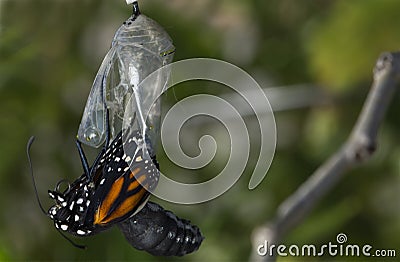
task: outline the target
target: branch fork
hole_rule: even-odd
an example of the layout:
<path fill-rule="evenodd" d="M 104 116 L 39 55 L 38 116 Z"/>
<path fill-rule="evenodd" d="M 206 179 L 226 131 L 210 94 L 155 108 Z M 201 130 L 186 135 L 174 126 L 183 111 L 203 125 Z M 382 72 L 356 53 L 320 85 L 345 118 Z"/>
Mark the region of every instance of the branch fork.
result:
<path fill-rule="evenodd" d="M 348 139 L 340 149 L 335 153 L 324 163 L 290 196 L 280 205 L 274 219 L 255 230 L 252 239 L 253 246 L 251 258 L 252 261 L 274 261 L 277 257 L 262 257 L 257 254 L 257 250 L 258 246 L 266 241 L 271 244 L 278 245 L 285 235 L 302 222 L 306 218 L 316 205 L 340 180 L 346 171 L 368 160 L 376 150 L 377 146 L 377 139 L 378 131 L 383 121 L 385 114 L 400 80 L 400 52 L 393 53 L 383 53 L 379 58 L 373 71 L 374 79 L 372 86 L 358 119 Z"/>

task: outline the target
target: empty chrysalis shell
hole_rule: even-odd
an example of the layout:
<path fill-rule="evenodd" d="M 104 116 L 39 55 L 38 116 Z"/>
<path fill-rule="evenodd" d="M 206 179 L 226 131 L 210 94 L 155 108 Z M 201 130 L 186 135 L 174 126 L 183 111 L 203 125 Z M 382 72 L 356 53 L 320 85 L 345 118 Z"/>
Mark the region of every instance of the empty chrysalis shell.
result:
<path fill-rule="evenodd" d="M 140 13 L 136 5 L 134 14 L 118 29 L 113 39 L 111 48 L 106 55 L 100 67 L 93 83 L 91 91 L 87 101 L 79 128 L 77 137 L 81 142 L 93 147 L 98 147 L 104 143 L 107 131 L 106 122 L 106 111 L 108 107 L 112 141 L 122 128 L 122 123 L 129 123 L 129 129 L 145 131 L 151 129 L 152 131 L 146 134 L 158 131 L 160 116 L 160 100 L 151 106 L 151 104 L 167 83 L 169 75 L 159 75 L 157 83 L 153 83 L 149 86 L 139 86 L 139 83 L 156 70 L 172 61 L 175 49 L 171 39 L 165 30 L 153 20 Z M 146 112 L 150 112 L 147 117 L 141 114 L 142 108 L 146 108 Z M 133 103 L 129 106 L 130 110 L 126 110 L 128 103 Z"/>

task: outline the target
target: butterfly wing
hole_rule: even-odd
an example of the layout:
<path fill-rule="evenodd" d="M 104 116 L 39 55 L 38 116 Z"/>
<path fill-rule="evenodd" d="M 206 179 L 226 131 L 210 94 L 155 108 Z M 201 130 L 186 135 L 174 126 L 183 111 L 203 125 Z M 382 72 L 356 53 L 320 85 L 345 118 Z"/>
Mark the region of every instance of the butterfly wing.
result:
<path fill-rule="evenodd" d="M 143 155 L 142 146 L 138 145 L 138 141 L 142 141 L 141 137 L 139 132 L 134 132 L 134 139 L 129 139 L 123 145 L 121 133 L 116 137 L 103 156 L 100 160 L 95 172 L 93 182 L 96 189 L 92 200 L 93 202 L 88 211 L 87 220 L 86 224 L 91 224 L 95 227 L 107 227 L 127 219 L 141 209 L 147 201 L 151 191 L 156 187 L 158 180 L 159 172 L 152 160 L 145 159 Z M 130 155 L 125 153 L 124 148 L 129 148 Z"/>

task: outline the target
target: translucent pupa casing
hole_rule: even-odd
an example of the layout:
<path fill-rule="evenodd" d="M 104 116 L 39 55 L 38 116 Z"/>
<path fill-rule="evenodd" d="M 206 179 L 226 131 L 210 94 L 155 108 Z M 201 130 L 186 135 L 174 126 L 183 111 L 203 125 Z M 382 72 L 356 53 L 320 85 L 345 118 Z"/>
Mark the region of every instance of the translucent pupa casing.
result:
<path fill-rule="evenodd" d="M 105 56 L 96 76 L 84 110 L 77 137 L 81 142 L 93 147 L 98 147 L 104 143 L 107 131 L 106 122 L 106 111 L 108 107 L 109 113 L 111 141 L 122 128 L 122 123 L 129 125 L 129 129 L 140 130 L 144 133 L 148 134 L 155 144 L 153 136 L 158 132 L 161 111 L 159 99 L 153 104 L 159 94 L 167 83 L 169 76 L 164 71 L 148 86 L 139 85 L 146 77 L 158 69 L 172 61 L 175 49 L 171 39 L 165 30 L 153 20 L 141 14 L 134 14 L 118 29 L 113 39 L 111 48 Z M 145 116 L 140 112 L 150 112 Z"/>

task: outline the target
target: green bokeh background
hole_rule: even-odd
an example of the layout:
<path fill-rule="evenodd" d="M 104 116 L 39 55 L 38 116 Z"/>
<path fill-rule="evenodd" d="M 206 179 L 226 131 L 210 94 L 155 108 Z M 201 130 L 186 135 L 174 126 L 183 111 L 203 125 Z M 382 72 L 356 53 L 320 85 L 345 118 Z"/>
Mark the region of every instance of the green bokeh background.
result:
<path fill-rule="evenodd" d="M 331 0 L 309 1 L 285 0 L 214 1 L 210 0 L 144 0 L 140 1 L 142 12 L 160 23 L 171 35 L 177 49 L 175 60 L 197 57 L 212 57 L 232 62 L 249 72 L 264 87 L 293 85 L 304 83 L 325 93 L 330 103 L 276 113 L 278 143 L 276 155 L 267 177 L 261 185 L 251 192 L 246 188 L 257 157 L 257 142 L 252 148 L 250 164 L 240 181 L 224 195 L 210 202 L 192 206 L 181 206 L 153 199 L 182 217 L 188 218 L 200 227 L 206 238 L 198 253 L 182 258 L 157 258 L 131 248 L 116 228 L 90 238 L 75 240 L 88 246 L 87 252 L 75 249 L 57 234 L 50 220 L 41 214 L 36 202 L 28 170 L 25 148 L 28 138 L 34 134 L 37 138 L 32 150 L 37 186 L 45 206 L 52 204 L 45 194 L 61 178 L 72 180 L 82 173 L 74 140 L 92 80 L 117 28 L 131 13 L 124 1 L 86 0 L 2 0 L 0 6 L 0 260 L 60 260 L 237 261 L 248 260 L 251 250 L 251 236 L 255 228 L 273 217 L 279 204 L 297 188 L 346 139 L 371 85 L 373 65 L 382 51 L 398 50 L 400 45 L 400 0 Z M 307 220 L 284 238 L 284 243 L 321 245 L 335 240 L 338 233 L 345 232 L 349 238 L 349 243 L 370 244 L 375 248 L 396 249 L 400 257 L 400 146 L 399 95 L 395 96 L 379 135 L 379 148 L 373 158 L 366 164 L 350 172 L 322 201 Z M 220 93 L 211 86 L 186 83 L 165 98 L 165 103 L 170 104 L 193 93 Z M 175 168 L 160 151 L 161 168 L 168 174 Z M 208 176 L 216 169 L 212 166 L 199 171 L 198 175 Z M 202 127 L 205 133 L 215 132 L 216 124 Z M 226 156 L 212 162 L 218 167 L 223 166 Z M 345 260 L 341 258 L 323 257 L 314 260 Z M 88 150 L 89 158 L 93 160 L 96 150 Z M 288 258 L 280 258 L 281 262 L 293 260 Z"/>

